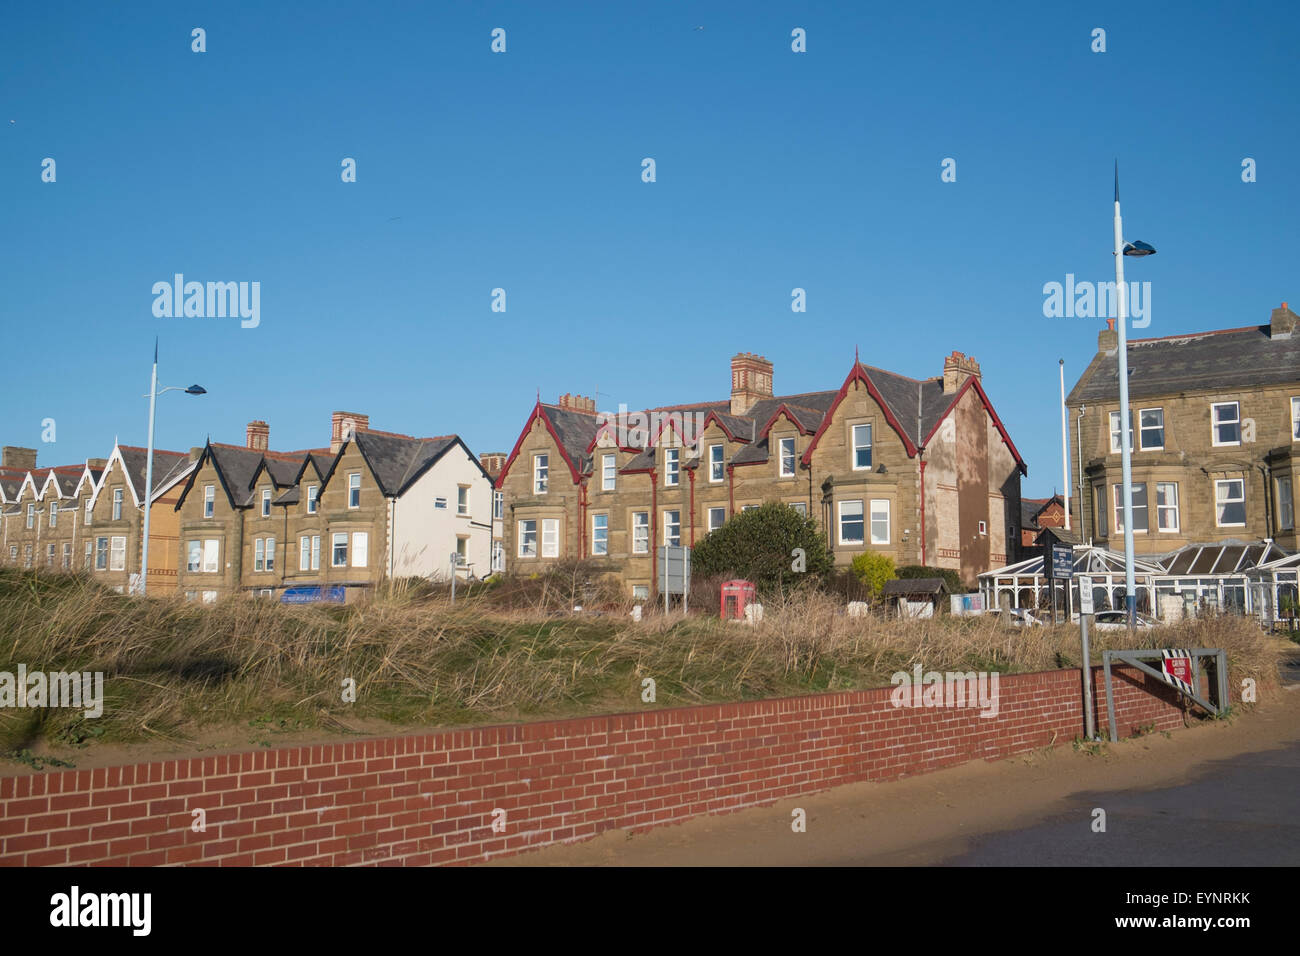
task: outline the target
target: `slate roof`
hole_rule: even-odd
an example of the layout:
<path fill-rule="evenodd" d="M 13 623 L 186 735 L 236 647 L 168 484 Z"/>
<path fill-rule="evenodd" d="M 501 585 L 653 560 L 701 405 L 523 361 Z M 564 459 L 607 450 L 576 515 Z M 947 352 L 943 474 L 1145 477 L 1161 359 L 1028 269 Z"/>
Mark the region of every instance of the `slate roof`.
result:
<path fill-rule="evenodd" d="M 1131 398 L 1199 391 L 1221 391 L 1265 385 L 1300 383 L 1300 331 L 1287 338 L 1271 338 L 1269 325 L 1151 338 L 1128 341 L 1129 391 Z M 1098 353 L 1068 396 L 1068 404 L 1118 401 L 1118 355 Z"/>
<path fill-rule="evenodd" d="M 422 439 L 357 429 L 353 438 L 369 465 L 383 494 L 387 497 L 399 496 L 452 446 L 458 443 L 458 437 L 453 435 Z"/>
<path fill-rule="evenodd" d="M 263 460 L 263 452 L 245 447 L 223 444 L 209 443 L 207 451 L 222 479 L 235 507 L 249 507 L 253 502 L 253 481 Z"/>
<path fill-rule="evenodd" d="M 893 596 L 913 596 L 917 595 L 936 596 L 946 592 L 948 586 L 943 578 L 935 577 L 930 578 L 895 579 L 885 582 L 882 588 L 882 595 L 886 597 Z"/>
<path fill-rule="evenodd" d="M 119 445 L 118 449 L 127 474 L 138 500 L 143 500 L 145 491 L 148 450 L 137 446 L 124 446 Z M 155 491 L 182 470 L 189 464 L 189 453 L 154 449 L 153 456 L 153 487 Z"/>

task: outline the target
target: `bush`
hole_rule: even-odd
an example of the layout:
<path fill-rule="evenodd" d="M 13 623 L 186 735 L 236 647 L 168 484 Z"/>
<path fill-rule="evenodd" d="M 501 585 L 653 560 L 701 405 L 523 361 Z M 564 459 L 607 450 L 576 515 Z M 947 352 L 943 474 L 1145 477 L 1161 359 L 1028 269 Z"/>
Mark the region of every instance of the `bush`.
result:
<path fill-rule="evenodd" d="M 968 589 L 962 580 L 958 571 L 948 568 L 942 568 L 920 565 L 906 565 L 898 568 L 896 573 L 898 579 L 940 578 L 944 580 L 950 594 L 960 594 L 967 593 Z"/>
<path fill-rule="evenodd" d="M 775 596 L 803 584 L 822 584 L 834 565 L 814 521 L 781 502 L 768 502 L 757 508 L 735 515 L 720 528 L 706 535 L 695 547 L 692 554 L 692 574 L 704 578 L 720 575 L 726 578 L 742 578 L 752 581 L 761 595 Z M 804 551 L 804 571 L 795 571 L 793 552 L 798 548 Z"/>
<path fill-rule="evenodd" d="M 878 599 L 885 582 L 895 579 L 897 575 L 892 557 L 868 551 L 854 557 L 851 564 L 852 571 L 865 586 L 872 600 Z"/>

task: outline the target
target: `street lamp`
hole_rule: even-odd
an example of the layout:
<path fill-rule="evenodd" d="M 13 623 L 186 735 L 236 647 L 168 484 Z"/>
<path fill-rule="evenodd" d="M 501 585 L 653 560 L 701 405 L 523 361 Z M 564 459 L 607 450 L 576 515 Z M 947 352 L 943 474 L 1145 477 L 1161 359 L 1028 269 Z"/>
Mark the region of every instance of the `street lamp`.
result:
<path fill-rule="evenodd" d="M 1129 629 L 1132 634 L 1136 626 L 1136 595 L 1134 565 L 1134 546 L 1132 512 L 1131 459 L 1131 419 L 1129 407 L 1129 398 L 1126 325 L 1127 321 L 1127 290 L 1124 279 L 1123 256 L 1140 257 L 1155 254 L 1154 247 L 1142 241 L 1127 243 L 1123 241 L 1118 180 L 1118 165 L 1116 160 L 1114 179 L 1114 247 L 1118 317 L 1118 373 L 1120 397 L 1122 468 L 1126 602 Z"/>
<path fill-rule="evenodd" d="M 145 491 L 141 565 L 139 593 L 145 595 L 147 588 L 148 552 L 150 529 L 153 463 L 153 452 L 156 397 L 168 391 L 181 391 L 191 395 L 205 395 L 207 390 L 196 384 L 184 388 L 176 386 L 166 387 L 160 390 L 157 386 L 157 338 L 156 340 L 151 382 L 148 435 L 146 463 L 146 487 Z"/>

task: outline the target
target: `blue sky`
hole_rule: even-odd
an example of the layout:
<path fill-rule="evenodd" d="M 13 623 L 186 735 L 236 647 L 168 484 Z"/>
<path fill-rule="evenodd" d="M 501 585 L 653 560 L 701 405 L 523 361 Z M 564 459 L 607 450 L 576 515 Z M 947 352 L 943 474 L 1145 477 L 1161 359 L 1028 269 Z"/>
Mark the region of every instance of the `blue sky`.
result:
<path fill-rule="evenodd" d="M 1061 485 L 1057 358 L 1065 358 L 1068 388 L 1093 355 L 1101 319 L 1044 318 L 1044 282 L 1111 279 L 1111 162 L 1119 157 L 1127 238 L 1151 241 L 1160 254 L 1129 264 L 1128 278 L 1152 283 L 1150 335 L 1263 323 L 1282 300 L 1300 301 L 1295 57 L 1297 4 L 1094 4 L 624 3 L 192 4 L 7 4 L 0 16 L 0 286 L 3 290 L 5 444 L 37 446 L 42 466 L 107 455 L 114 439 L 144 445 L 152 338 L 161 337 L 161 385 L 202 383 L 210 394 L 159 399 L 157 445 L 181 450 L 211 439 L 242 443 L 247 420 L 267 419 L 276 449 L 327 445 L 331 410 L 369 413 L 373 427 L 419 435 L 458 432 L 475 451 L 510 450 L 536 396 L 597 392 L 600 409 L 726 398 L 731 354 L 756 351 L 773 360 L 778 393 L 838 388 L 859 347 L 863 361 L 916 377 L 935 375 L 953 348 L 978 357 L 990 396 L 1030 468 L 1024 494 L 1048 494 Z M 260 326 L 246 329 L 234 318 L 155 318 L 151 287 L 180 271 L 188 280 L 261 282 Z M 506 29 L 507 53 L 490 52 L 492 28 Z M 807 313 L 790 312 L 792 288 L 806 289 Z M 807 30 L 807 53 L 790 51 L 792 28 Z M 357 160 L 357 182 L 340 181 L 342 158 Z M 641 182 L 642 158 L 656 159 L 657 182 Z M 941 161 L 956 159 L 957 182 L 940 182 Z M 206 29 L 206 53 L 191 52 L 192 28 Z M 491 312 L 491 290 L 506 289 L 506 313 Z M 1242 183 L 1243 158 L 1256 160 L 1258 182 Z M 1091 52 L 1093 28 L 1106 29 L 1106 53 Z M 56 159 L 56 183 L 41 182 L 43 158 Z M 45 418 L 56 419 L 56 443 L 41 443 Z"/>

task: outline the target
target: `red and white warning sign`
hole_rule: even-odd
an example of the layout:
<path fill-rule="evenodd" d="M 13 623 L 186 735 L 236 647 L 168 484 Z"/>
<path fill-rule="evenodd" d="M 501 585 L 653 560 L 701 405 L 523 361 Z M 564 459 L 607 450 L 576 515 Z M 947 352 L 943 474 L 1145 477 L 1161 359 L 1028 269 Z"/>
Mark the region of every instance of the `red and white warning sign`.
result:
<path fill-rule="evenodd" d="M 1162 670 L 1167 682 L 1189 693 L 1193 692 L 1192 682 L 1194 678 L 1190 651 L 1183 649 L 1163 649 L 1162 654 Z"/>

